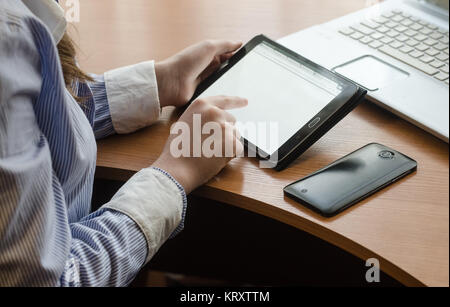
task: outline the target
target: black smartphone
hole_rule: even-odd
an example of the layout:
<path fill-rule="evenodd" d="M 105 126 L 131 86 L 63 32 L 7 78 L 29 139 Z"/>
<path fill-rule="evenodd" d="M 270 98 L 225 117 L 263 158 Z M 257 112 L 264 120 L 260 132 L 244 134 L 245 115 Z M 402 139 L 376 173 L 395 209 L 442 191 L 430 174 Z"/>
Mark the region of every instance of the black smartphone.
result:
<path fill-rule="evenodd" d="M 334 216 L 369 196 L 407 175 L 417 171 L 417 162 L 403 154 L 399 152 L 380 144 L 372 143 L 340 159 L 310 175 L 300 180 L 285 187 L 284 191 L 287 196 L 292 198 L 311 209 L 326 217 L 330 217 Z"/>

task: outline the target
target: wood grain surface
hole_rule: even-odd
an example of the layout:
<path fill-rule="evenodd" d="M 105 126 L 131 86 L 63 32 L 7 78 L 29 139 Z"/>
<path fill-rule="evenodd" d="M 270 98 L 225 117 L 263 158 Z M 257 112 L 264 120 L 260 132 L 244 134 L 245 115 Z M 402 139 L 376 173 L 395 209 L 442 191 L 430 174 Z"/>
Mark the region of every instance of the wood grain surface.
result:
<path fill-rule="evenodd" d="M 194 192 L 198 195 L 239 207 L 267 216 L 306 231 L 338 246 L 363 259 L 378 258 L 384 271 L 405 284 L 412 286 L 449 286 L 449 166 L 448 145 L 416 127 L 366 101 L 336 126 L 286 170 L 280 173 L 259 168 L 257 159 L 242 158 L 234 160 L 215 178 L 205 186 Z M 109 69 L 150 59 L 161 60 L 191 44 L 207 38 L 223 38 L 246 41 L 261 33 L 275 39 L 315 24 L 323 22 L 364 7 L 366 0 L 230 0 L 226 1 L 210 0 L 81 0 L 81 23 L 75 24 L 74 37 L 79 43 L 81 51 L 79 58 L 82 67 L 91 72 L 101 73 Z M 332 219 L 325 219 L 285 197 L 282 190 L 284 186 L 371 142 L 382 143 L 406 154 L 418 162 L 418 171 Z M 97 177 L 125 180 L 139 170 L 152 164 L 160 153 L 167 137 L 170 125 L 180 115 L 178 110 L 169 107 L 163 111 L 161 121 L 153 126 L 128 136 L 114 136 L 99 142 Z"/>

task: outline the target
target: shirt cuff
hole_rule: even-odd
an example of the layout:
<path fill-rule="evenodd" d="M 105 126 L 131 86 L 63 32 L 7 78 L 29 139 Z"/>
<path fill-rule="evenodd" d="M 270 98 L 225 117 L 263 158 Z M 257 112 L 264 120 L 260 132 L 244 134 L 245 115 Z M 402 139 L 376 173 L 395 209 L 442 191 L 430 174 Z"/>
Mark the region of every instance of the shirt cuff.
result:
<path fill-rule="evenodd" d="M 163 173 L 164 174 L 171 180 L 176 184 L 179 190 L 182 195 L 183 203 L 182 218 L 180 223 L 171 235 L 169 239 L 171 239 L 177 236 L 184 228 L 184 224 L 186 215 L 187 207 L 187 197 L 184 189 L 182 185 L 167 172 L 161 169 L 157 168 L 154 167 L 153 169 L 157 170 Z"/>
<path fill-rule="evenodd" d="M 120 134 L 130 133 L 150 125 L 159 119 L 160 113 L 160 106 L 154 60 L 124 67 L 109 71 L 104 74 L 105 78 L 106 89 L 112 121 L 115 131 Z"/>
<path fill-rule="evenodd" d="M 161 246 L 169 237 L 173 236 L 175 230 L 179 229 L 185 212 L 186 196 L 183 188 L 171 177 L 157 169 L 153 168 L 146 168 L 137 173 L 117 192 L 110 202 L 102 208 L 115 210 L 129 216 L 139 227 L 145 236 L 147 243 L 148 251 L 146 259 L 146 263 L 152 258 Z"/>
<path fill-rule="evenodd" d="M 95 81 L 88 84 L 91 90 L 94 103 L 95 112 L 92 124 L 96 139 L 101 139 L 116 133 L 113 126 L 112 121 L 106 89 L 106 83 L 105 85 L 104 75 L 90 75 Z"/>

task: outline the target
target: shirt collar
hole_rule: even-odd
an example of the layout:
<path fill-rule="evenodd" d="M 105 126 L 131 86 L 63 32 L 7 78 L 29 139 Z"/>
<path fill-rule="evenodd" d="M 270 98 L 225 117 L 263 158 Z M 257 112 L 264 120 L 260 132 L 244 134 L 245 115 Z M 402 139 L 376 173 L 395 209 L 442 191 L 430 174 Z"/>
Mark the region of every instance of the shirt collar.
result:
<path fill-rule="evenodd" d="M 58 3 L 53 0 L 22 0 L 23 3 L 29 8 L 31 12 L 43 22 L 49 29 L 56 43 L 59 43 L 66 31 L 67 26 L 67 22 L 64 15 L 64 11 Z"/>

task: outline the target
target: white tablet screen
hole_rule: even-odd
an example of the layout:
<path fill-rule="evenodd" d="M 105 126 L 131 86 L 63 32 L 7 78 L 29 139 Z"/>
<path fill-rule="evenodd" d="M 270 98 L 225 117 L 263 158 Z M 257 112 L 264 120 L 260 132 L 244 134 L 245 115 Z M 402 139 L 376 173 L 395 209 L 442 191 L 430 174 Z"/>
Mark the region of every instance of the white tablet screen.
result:
<path fill-rule="evenodd" d="M 315 72 L 311 69 L 292 59 L 272 47 L 268 44 L 263 42 L 257 46 L 199 96 L 204 97 L 221 95 L 246 97 L 249 103 L 246 108 L 232 110 L 228 111 L 235 116 L 238 122 L 247 127 L 251 124 L 258 125 L 258 133 L 249 133 L 248 129 L 240 129 L 241 135 L 250 142 L 271 155 L 310 121 L 330 102 L 341 93 L 339 84 Z M 272 137 L 269 132 L 262 136 L 260 130 L 265 124 L 268 130 L 277 126 L 277 141 L 268 138 Z"/>

